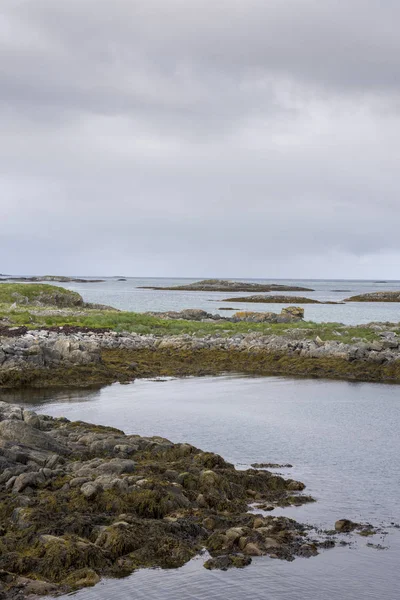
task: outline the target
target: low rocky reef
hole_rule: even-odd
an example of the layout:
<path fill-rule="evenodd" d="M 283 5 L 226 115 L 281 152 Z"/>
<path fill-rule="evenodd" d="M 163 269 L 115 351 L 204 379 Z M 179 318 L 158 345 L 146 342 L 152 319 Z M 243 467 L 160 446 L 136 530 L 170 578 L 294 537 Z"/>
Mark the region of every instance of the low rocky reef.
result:
<path fill-rule="evenodd" d="M 237 323 L 238 322 L 267 323 L 291 323 L 303 320 L 304 316 L 304 309 L 295 306 L 291 306 L 282 309 L 280 314 L 271 312 L 240 311 L 229 317 L 224 317 L 218 314 L 212 314 L 200 309 L 185 309 L 181 311 L 154 312 L 146 312 L 145 314 L 150 316 L 167 320 L 183 320 L 205 322 L 211 322 L 216 321 Z"/>
<path fill-rule="evenodd" d="M 22 599 L 30 594 L 60 594 L 96 584 L 102 577 L 124 576 L 141 567 L 175 568 L 181 566 L 205 548 L 211 557 L 203 565 L 209 569 L 247 566 L 253 556 L 267 556 L 291 561 L 297 556 L 309 557 L 318 554 L 319 549 L 335 545 L 332 536 L 316 537 L 311 528 L 286 517 L 254 512 L 254 506 L 264 506 L 266 510 L 311 502 L 312 498 L 301 493 L 305 487 L 303 483 L 258 469 L 239 470 L 219 456 L 184 443 L 175 444 L 164 438 L 127 435 L 117 429 L 36 414 L 17 405 L 0 402 L 0 598 Z"/>
<path fill-rule="evenodd" d="M 205 291 L 210 292 L 214 291 L 225 292 L 259 292 L 282 291 L 315 291 L 304 287 L 275 284 L 263 284 L 217 279 L 208 279 L 184 285 L 168 287 L 140 286 L 140 289 L 165 290 L 190 291 Z"/>
<path fill-rule="evenodd" d="M 291 296 L 277 295 L 269 296 L 251 295 L 253 296 L 241 297 L 236 297 L 224 298 L 223 300 L 219 300 L 219 302 L 238 302 L 259 303 L 263 303 L 300 304 L 343 304 L 343 302 L 327 301 L 319 301 L 315 299 L 306 297 L 296 296 Z"/>
<path fill-rule="evenodd" d="M 336 340 L 309 339 L 309 330 L 299 328 L 287 329 L 283 336 L 260 332 L 223 334 L 215 333 L 197 337 L 191 334 L 167 335 L 120 333 L 105 329 L 100 331 L 68 326 L 37 330 L 3 327 L 0 339 L 0 387 L 68 385 L 88 385 L 108 383 L 115 381 L 131 381 L 137 377 L 205 375 L 227 372 L 334 378 L 352 380 L 400 382 L 400 336 L 383 325 L 374 325 L 374 330 L 378 338 L 370 342 L 355 338 L 349 343 Z"/>
<path fill-rule="evenodd" d="M 347 298 L 344 302 L 400 302 L 400 291 L 378 291 L 380 292 L 375 292 L 358 295 Z"/>
<path fill-rule="evenodd" d="M 4 281 L 29 282 L 58 282 L 67 283 L 71 282 L 78 283 L 98 283 L 106 281 L 102 279 L 87 279 L 74 277 L 46 275 L 44 276 L 17 277 L 5 276 L 3 278 Z"/>

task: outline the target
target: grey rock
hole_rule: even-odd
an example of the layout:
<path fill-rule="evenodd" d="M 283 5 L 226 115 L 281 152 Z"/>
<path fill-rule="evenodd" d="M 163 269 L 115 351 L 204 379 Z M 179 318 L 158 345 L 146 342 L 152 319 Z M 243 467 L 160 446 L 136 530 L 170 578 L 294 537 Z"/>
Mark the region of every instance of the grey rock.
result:
<path fill-rule="evenodd" d="M 13 492 L 19 493 L 29 487 L 34 488 L 45 482 L 45 478 L 42 473 L 38 472 L 27 472 L 29 473 L 24 473 L 18 476 L 14 482 L 13 488 Z"/>
<path fill-rule="evenodd" d="M 47 433 L 34 428 L 22 421 L 14 420 L 0 421 L 0 440 L 18 440 L 25 445 L 66 455 L 69 451 L 66 446 L 62 445 Z"/>
<path fill-rule="evenodd" d="M 86 482 L 88 483 L 84 483 L 81 487 L 80 490 L 85 497 L 89 500 L 90 500 L 97 496 L 98 494 L 102 492 L 102 486 L 93 482 Z"/>

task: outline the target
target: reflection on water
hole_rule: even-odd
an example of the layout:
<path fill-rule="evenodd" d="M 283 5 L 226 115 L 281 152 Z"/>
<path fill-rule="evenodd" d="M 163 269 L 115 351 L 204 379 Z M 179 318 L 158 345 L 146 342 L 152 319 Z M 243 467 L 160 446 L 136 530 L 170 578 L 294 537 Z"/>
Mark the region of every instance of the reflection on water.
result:
<path fill-rule="evenodd" d="M 45 388 L 30 390 L 23 389 L 19 390 L 9 389 L 11 390 L 0 390 L 0 400 L 15 404 L 30 405 L 34 402 L 35 410 L 40 411 L 39 407 L 42 405 L 44 406 L 50 403 L 62 403 L 75 402 L 79 403 L 83 401 L 88 402 L 93 401 L 100 396 L 101 388 L 98 386 L 91 388 L 78 389 L 70 388 Z"/>
<path fill-rule="evenodd" d="M 0 398 L 19 402 L 49 414 L 115 426 L 129 433 L 164 436 L 175 441 L 187 441 L 203 449 L 217 452 L 241 467 L 256 462 L 292 463 L 294 467 L 281 472 L 306 483 L 308 492 L 318 499 L 318 503 L 274 511 L 326 528 L 332 528 L 334 521 L 342 517 L 384 525 L 388 535 L 374 536 L 373 541 L 389 548 L 380 551 L 366 545 L 372 541 L 354 534 L 352 546 L 327 551 L 312 559 L 297 559 L 292 563 L 264 558 L 256 559 L 250 567 L 240 571 L 210 572 L 201 567 L 201 557 L 181 569 L 172 571 L 141 571 L 124 580 L 105 581 L 93 589 L 80 591 L 76 596 L 80 600 L 104 599 L 189 600 L 240 600 L 244 598 L 296 600 L 305 598 L 313 600 L 350 600 L 373 599 L 394 600 L 398 597 L 400 542 L 399 531 L 390 525 L 400 522 L 400 440 L 400 387 L 388 385 L 274 378 L 219 377 L 215 378 L 190 378 L 157 383 L 140 381 L 124 386 L 117 384 L 99 390 L 59 392 L 44 391 L 13 394 L 0 394 Z"/>

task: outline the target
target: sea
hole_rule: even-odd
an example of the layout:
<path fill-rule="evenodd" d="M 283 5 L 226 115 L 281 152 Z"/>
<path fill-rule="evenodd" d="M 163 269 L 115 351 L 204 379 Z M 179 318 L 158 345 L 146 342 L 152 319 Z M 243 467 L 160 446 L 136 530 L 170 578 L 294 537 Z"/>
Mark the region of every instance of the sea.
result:
<path fill-rule="evenodd" d="M 0 400 L 19 403 L 38 412 L 117 427 L 128 433 L 163 436 L 175 442 L 188 442 L 204 450 L 218 453 L 241 469 L 249 468 L 252 462 L 290 463 L 294 467 L 276 470 L 284 476 L 304 481 L 307 491 L 318 501 L 300 507 L 276 508 L 272 514 L 282 514 L 321 529 L 332 529 L 336 520 L 346 518 L 376 526 L 380 532 L 369 538 L 350 533 L 338 537 L 347 544 L 321 551 L 317 557 L 300 558 L 290 562 L 259 556 L 245 570 L 209 571 L 202 567 L 207 555 L 200 555 L 178 570 L 142 569 L 123 579 L 105 579 L 93 588 L 84 589 L 73 595 L 78 600 L 398 600 L 400 592 L 400 389 L 398 385 L 273 377 L 247 377 L 233 374 L 216 377 L 196 377 L 137 380 L 127 385 L 114 384 L 97 389 L 56 389 L 0 391 Z M 145 290 L 139 286 L 170 286 L 188 283 L 197 279 L 112 278 L 100 283 L 72 283 L 65 286 L 80 293 L 86 301 L 108 304 L 121 309 L 141 312 L 201 308 L 210 312 L 223 314 L 224 298 L 236 294 Z M 348 304 L 340 305 L 304 305 L 307 320 L 340 322 L 350 324 L 399 320 L 399 305 L 376 303 Z M 293 280 L 247 280 L 261 283 L 270 282 L 311 287 L 313 292 L 295 293 L 319 299 L 340 301 L 349 296 L 372 291 L 400 289 L 400 282 Z M 240 304 L 239 309 L 279 311 L 283 306 Z"/>
<path fill-rule="evenodd" d="M 186 308 L 198 308 L 214 314 L 228 316 L 233 313 L 225 308 L 266 312 L 280 312 L 285 304 L 239 303 L 223 301 L 227 298 L 247 296 L 244 292 L 210 292 L 159 290 L 142 289 L 146 287 L 169 287 L 188 284 L 199 280 L 199 278 L 125 278 L 127 281 L 120 281 L 121 277 L 106 277 L 102 283 L 56 283 L 81 294 L 86 301 L 105 304 L 124 310 L 139 312 L 154 311 L 179 311 Z M 254 283 L 275 283 L 312 289 L 312 292 L 273 292 L 265 295 L 280 295 L 309 297 L 321 301 L 343 302 L 346 298 L 363 293 L 382 291 L 400 291 L 400 281 L 322 280 L 311 280 L 243 279 L 239 280 Z M 400 322 L 400 303 L 352 303 L 339 304 L 304 304 L 305 320 L 319 322 L 334 322 L 346 324 L 364 324 L 370 322 Z"/>

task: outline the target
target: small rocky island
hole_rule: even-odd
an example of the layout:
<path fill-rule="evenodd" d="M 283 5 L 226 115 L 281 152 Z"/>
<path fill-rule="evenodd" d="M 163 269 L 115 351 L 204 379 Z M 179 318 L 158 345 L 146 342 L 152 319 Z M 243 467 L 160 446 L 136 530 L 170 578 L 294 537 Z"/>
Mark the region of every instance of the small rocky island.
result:
<path fill-rule="evenodd" d="M 175 444 L 164 438 L 127 435 L 117 429 L 38 414 L 0 401 L 0 598 L 23 598 L 31 594 L 60 594 L 96 584 L 102 576 L 115 577 L 124 576 L 141 567 L 180 567 L 206 547 L 211 557 L 203 565 L 209 569 L 247 566 L 254 556 L 266 555 L 290 561 L 297 556 L 309 557 L 318 554 L 318 549 L 335 545 L 331 538 L 317 538 L 310 529 L 287 517 L 267 515 L 266 510 L 314 501 L 311 497 L 303 494 L 304 484 L 292 479 L 285 479 L 264 469 L 237 470 L 218 455 L 200 450 L 186 443 Z"/>
<path fill-rule="evenodd" d="M 46 276 L 14 277 L 4 277 L 4 281 L 29 282 L 52 282 L 71 283 L 69 282 L 78 283 L 96 283 L 103 282 L 106 280 L 100 279 L 93 279 L 95 278 L 88 279 L 72 277 L 65 276 L 61 276 L 45 275 Z"/>
<path fill-rule="evenodd" d="M 225 298 L 217 302 L 221 302 L 266 303 L 289 304 L 343 304 L 343 302 L 327 301 L 320 301 L 312 298 L 299 296 L 292 296 L 276 295 L 268 296 L 254 295 L 249 296 L 241 297 L 235 297 Z"/>
<path fill-rule="evenodd" d="M 189 291 L 224 292 L 259 292 L 282 291 L 315 291 L 304 287 L 275 284 L 263 284 L 235 281 L 215 279 L 208 279 L 184 285 L 168 287 L 142 286 L 138 286 L 142 289 L 164 290 Z"/>
<path fill-rule="evenodd" d="M 400 291 L 381 291 L 375 292 L 362 294 L 350 297 L 345 300 L 345 302 L 400 302 Z"/>

